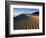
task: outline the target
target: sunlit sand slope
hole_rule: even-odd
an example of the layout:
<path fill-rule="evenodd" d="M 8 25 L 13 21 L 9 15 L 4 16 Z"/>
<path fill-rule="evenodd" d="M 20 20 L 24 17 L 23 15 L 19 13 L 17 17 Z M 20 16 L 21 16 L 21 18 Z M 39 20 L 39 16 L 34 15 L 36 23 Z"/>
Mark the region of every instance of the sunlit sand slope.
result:
<path fill-rule="evenodd" d="M 26 15 L 26 18 L 22 19 L 24 20 L 19 21 L 15 20 L 17 21 L 14 21 L 14 29 L 39 29 L 39 16 L 37 15 Z"/>

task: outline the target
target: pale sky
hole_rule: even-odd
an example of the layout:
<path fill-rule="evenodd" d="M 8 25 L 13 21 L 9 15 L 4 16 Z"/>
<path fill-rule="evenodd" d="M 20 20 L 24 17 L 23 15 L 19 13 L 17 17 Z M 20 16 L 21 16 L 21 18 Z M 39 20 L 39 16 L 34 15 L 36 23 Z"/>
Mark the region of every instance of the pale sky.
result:
<path fill-rule="evenodd" d="M 29 8 L 13 8 L 13 15 L 16 16 L 20 14 L 31 14 L 35 12 L 39 11 L 39 9 Z"/>

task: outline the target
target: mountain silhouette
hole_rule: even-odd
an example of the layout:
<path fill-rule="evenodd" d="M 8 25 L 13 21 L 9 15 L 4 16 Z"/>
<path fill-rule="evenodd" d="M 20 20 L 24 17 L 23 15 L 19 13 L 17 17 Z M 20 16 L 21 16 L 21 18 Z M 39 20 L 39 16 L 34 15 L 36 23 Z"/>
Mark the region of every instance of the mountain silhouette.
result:
<path fill-rule="evenodd" d="M 39 15 L 39 11 L 35 12 L 31 14 L 35 14 Z"/>
<path fill-rule="evenodd" d="M 14 19 L 15 23 L 16 21 L 20 21 L 25 19 L 29 16 L 26 16 L 25 14 L 21 14 L 18 16 L 14 17 Z"/>

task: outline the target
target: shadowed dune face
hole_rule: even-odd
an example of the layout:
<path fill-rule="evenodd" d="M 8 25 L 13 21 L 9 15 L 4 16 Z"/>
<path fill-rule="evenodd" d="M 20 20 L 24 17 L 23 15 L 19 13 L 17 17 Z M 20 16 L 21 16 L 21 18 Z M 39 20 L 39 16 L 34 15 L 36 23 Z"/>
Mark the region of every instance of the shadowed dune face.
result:
<path fill-rule="evenodd" d="M 21 29 L 39 29 L 39 16 L 37 15 L 27 15 L 21 14 L 23 15 L 20 15 L 16 17 L 14 17 L 14 30 Z"/>
<path fill-rule="evenodd" d="M 24 14 L 20 14 L 19 16 L 14 17 L 14 21 L 17 22 L 19 22 L 24 20 L 29 17 Z"/>

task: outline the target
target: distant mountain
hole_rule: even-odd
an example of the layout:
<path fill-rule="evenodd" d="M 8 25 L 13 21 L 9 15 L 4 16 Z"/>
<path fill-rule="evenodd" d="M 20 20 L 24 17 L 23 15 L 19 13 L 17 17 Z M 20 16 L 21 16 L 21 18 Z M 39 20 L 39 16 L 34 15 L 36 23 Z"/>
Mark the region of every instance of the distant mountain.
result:
<path fill-rule="evenodd" d="M 36 14 L 39 15 L 39 11 L 37 12 L 32 13 L 32 14 Z"/>
<path fill-rule="evenodd" d="M 29 16 L 26 16 L 25 14 L 21 14 L 18 16 L 14 17 L 14 21 L 20 21 L 25 19 Z"/>

